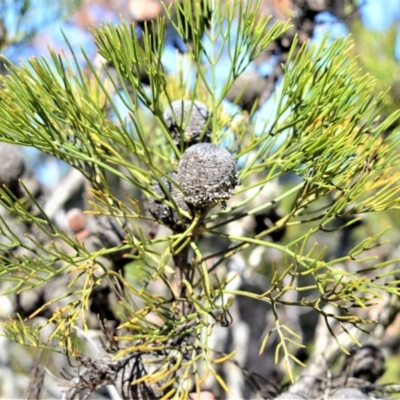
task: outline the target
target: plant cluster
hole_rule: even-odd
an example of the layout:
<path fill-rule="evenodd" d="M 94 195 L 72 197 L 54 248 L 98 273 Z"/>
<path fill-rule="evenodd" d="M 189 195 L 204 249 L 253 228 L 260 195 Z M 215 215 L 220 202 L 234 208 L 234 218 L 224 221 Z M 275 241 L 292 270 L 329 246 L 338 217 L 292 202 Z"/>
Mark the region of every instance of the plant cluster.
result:
<path fill-rule="evenodd" d="M 160 17 L 154 25 L 144 24 L 143 41 L 137 38 L 134 24 L 104 24 L 91 30 L 99 53 L 106 63 L 96 67 L 86 55 L 87 70 L 50 49 L 50 58 L 34 57 L 20 67 L 10 66 L 8 75 L 0 78 L 0 141 L 8 144 L 0 149 L 6 167 L 0 169 L 0 202 L 9 215 L 0 215 L 0 275 L 4 294 L 20 296 L 43 287 L 47 296 L 29 315 L 16 314 L 3 324 L 6 336 L 19 344 L 58 351 L 81 362 L 87 370 L 96 372 L 96 382 L 80 381 L 81 386 L 93 390 L 112 381 L 123 398 L 188 398 L 190 392 L 200 393 L 208 376 L 215 380 L 226 393 L 230 390 L 221 372 L 221 365 L 235 362 L 235 351 L 217 350 L 211 345 L 214 333 L 235 323 L 230 310 L 238 298 L 252 299 L 271 306 L 273 321 L 264 332 L 259 350 L 262 354 L 272 337 L 276 339 L 275 355 L 293 381 L 296 365 L 303 365 L 297 351 L 304 346 L 301 335 L 285 319 L 285 310 L 295 308 L 316 311 L 339 346 L 346 350 L 338 336 L 340 332 L 357 343 L 357 333 L 376 321 L 358 310 L 368 309 L 386 295 L 399 296 L 397 260 L 377 258 L 384 232 L 364 235 L 340 256 L 334 256 L 315 238 L 343 232 L 358 224 L 361 215 L 399 208 L 399 131 L 381 135 L 400 118 L 397 111 L 381 122 L 379 118 L 385 94 L 374 96 L 374 81 L 369 75 L 361 76 L 350 51 L 351 42 L 343 39 L 327 46 L 325 41 L 317 46 L 292 44 L 284 69 L 282 89 L 263 131 L 255 131 L 254 109 L 229 114 L 223 106 L 225 97 L 247 66 L 289 29 L 289 22 L 273 22 L 256 12 L 260 2 L 223 1 L 195 2 L 184 0 L 164 9 L 166 18 L 187 45 L 187 54 L 179 56 L 181 72 L 176 76 L 168 76 L 160 61 L 165 39 L 164 20 Z M 46 213 L 44 204 L 31 192 L 21 177 L 24 169 L 8 145 L 32 146 L 67 163 L 84 177 L 88 186 L 85 211 L 93 226 L 82 225 L 68 232 Z M 109 339 L 107 349 L 114 357 L 105 363 L 82 358 L 82 347 L 78 332 L 100 327 Z M 246 273 L 254 273 L 248 259 L 259 250 L 263 254 L 255 269 L 266 278 L 260 291 L 246 290 Z M 217 90 L 215 70 L 225 52 L 231 61 L 222 90 Z M 257 230 L 237 228 L 247 219 L 270 213 L 276 216 Z M 8 217 L 28 224 L 26 236 L 18 235 Z M 118 197 L 111 183 L 126 187 L 125 198 Z M 236 23 L 239 31 L 233 43 L 230 33 Z M 144 70 L 150 85 L 144 85 L 139 76 Z M 203 31 L 211 46 L 205 47 L 199 32 Z M 278 181 L 290 177 L 289 182 L 273 190 Z M 244 261 L 243 269 L 236 268 L 238 259 Z M 207 26 L 202 21 L 212 11 Z M 32 323 L 40 315 L 47 319 Z M 51 332 L 43 339 L 45 327 Z M 93 314 L 102 316 L 94 323 Z"/>

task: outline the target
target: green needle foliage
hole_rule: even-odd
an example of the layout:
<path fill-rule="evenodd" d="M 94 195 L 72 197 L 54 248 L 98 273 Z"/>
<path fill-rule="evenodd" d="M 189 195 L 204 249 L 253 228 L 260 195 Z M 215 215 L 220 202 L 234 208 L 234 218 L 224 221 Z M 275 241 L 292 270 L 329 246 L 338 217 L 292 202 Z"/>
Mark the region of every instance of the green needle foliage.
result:
<path fill-rule="evenodd" d="M 372 32 L 364 28 L 359 21 L 353 21 L 351 28 L 355 43 L 355 50 L 358 54 L 358 61 L 365 71 L 367 71 L 377 78 L 377 84 L 375 88 L 375 93 L 386 90 L 390 88 L 385 100 L 385 106 L 383 114 L 386 116 L 398 108 L 399 96 L 399 81 L 398 79 L 399 65 L 397 61 L 393 56 L 395 51 L 396 35 L 397 31 L 394 27 L 385 32 Z"/>
<path fill-rule="evenodd" d="M 112 217 L 125 229 L 126 239 L 122 246 L 93 252 L 58 228 L 47 216 L 36 199 L 24 188 L 25 197 L 18 198 L 6 187 L 0 188 L 0 203 L 9 211 L 39 228 L 49 239 L 44 245 L 34 237 L 22 238 L 2 218 L 0 222 L 0 233 L 7 239 L 1 243 L 0 276 L 7 285 L 7 293 L 28 291 L 67 273 L 70 279 L 63 295 L 47 303 L 30 318 L 54 304 L 61 304 L 48 320 L 54 330 L 46 342 L 41 339 L 42 326 L 34 326 L 18 317 L 4 324 L 8 338 L 24 345 L 49 348 L 75 356 L 80 352 L 75 333 L 75 326 L 88 327 L 87 316 L 90 296 L 99 285 L 106 282 L 119 296 L 118 312 L 122 322 L 115 341 L 125 344 L 116 358 L 137 353 L 146 354 L 157 362 L 158 369 L 134 382 L 157 385 L 166 398 L 186 398 L 193 382 L 198 389 L 206 374 L 212 374 L 225 390 L 229 390 L 215 368 L 218 363 L 227 361 L 234 354 L 221 358 L 208 347 L 208 338 L 217 324 L 226 325 L 229 321 L 229 308 L 236 296 L 246 296 L 271 304 L 275 318 L 275 327 L 267 333 L 260 348 L 261 353 L 273 331 L 279 333 L 276 362 L 284 362 L 292 379 L 293 362 L 301 363 L 294 355 L 293 346 L 303 346 L 300 335 L 279 321 L 282 307 L 299 306 L 316 310 L 324 316 L 327 324 L 336 319 L 346 331 L 351 324 L 361 329 L 370 321 L 357 316 L 356 309 L 369 307 L 385 292 L 400 294 L 393 260 L 380 261 L 369 252 L 381 244 L 382 232 L 372 237 L 364 237 L 346 255 L 333 259 L 326 256 L 326 249 L 316 243 L 316 234 L 344 229 L 357 221 L 361 214 L 399 208 L 399 132 L 395 131 L 383 138 L 382 133 L 399 119 L 398 111 L 382 122 L 379 118 L 385 95 L 374 96 L 374 78 L 361 75 L 350 53 L 351 43 L 342 39 L 332 45 L 304 46 L 298 50 L 296 41 L 285 68 L 282 91 L 275 111 L 264 131 L 256 133 L 246 111 L 230 118 L 220 104 L 235 80 L 256 57 L 289 28 L 288 23 L 274 22 L 257 15 L 257 8 L 237 0 L 206 2 L 212 10 L 211 22 L 205 33 L 216 47 L 214 52 L 206 51 L 200 40 L 201 18 L 205 11 L 199 3 L 184 0 L 179 10 L 167 9 L 166 13 L 182 38 L 192 36 L 188 54 L 182 56 L 182 65 L 189 63 L 196 71 L 194 85 L 190 86 L 184 71 L 173 77 L 167 76 L 161 64 L 165 21 L 160 19 L 140 42 L 132 26 L 123 22 L 119 25 L 105 24 L 92 30 L 99 53 L 115 70 L 116 74 L 95 65 L 86 57 L 88 66 L 85 70 L 50 49 L 50 58 L 32 58 L 21 67 L 11 66 L 0 88 L 0 141 L 34 147 L 67 163 L 81 172 L 91 184 L 91 198 L 87 212 Z M 160 200 L 191 222 L 184 231 L 150 237 L 147 230 L 156 221 L 146 210 L 148 199 L 161 197 L 154 189 L 154 181 L 165 187 L 165 179 L 176 185 L 167 172 L 176 171 L 183 150 L 176 146 L 162 118 L 163 113 L 171 101 L 188 98 L 204 102 L 212 112 L 212 143 L 226 146 L 237 162 L 241 183 L 225 209 L 215 207 L 202 213 L 190 213 L 178 208 L 171 196 Z M 280 252 L 284 263 L 268 260 L 271 269 L 269 285 L 261 295 L 229 287 L 224 267 L 235 253 L 249 254 L 257 245 Z M 269 228 L 253 236 L 233 235 L 227 229 L 230 223 L 290 201 L 286 213 Z M 253 200 L 269 185 L 288 173 L 298 177 L 269 202 L 255 206 Z M 140 277 L 126 276 L 106 265 L 103 257 L 122 251 L 127 254 Z M 224 89 L 217 94 L 215 68 L 222 58 L 217 45 L 229 50 L 232 63 Z M 227 239 L 230 245 L 214 254 L 205 253 L 199 234 Z M 117 197 L 110 188 L 111 175 L 129 183 L 135 196 Z M 269 236 L 283 229 L 296 229 L 296 238 L 278 245 Z M 139 77 L 142 69 L 149 76 L 150 90 L 142 85 Z M 165 294 L 151 292 L 150 284 L 161 281 Z M 352 273 L 341 267 L 347 260 L 359 265 Z M 298 300 L 289 302 L 284 295 L 292 290 L 298 293 Z M 327 314 L 324 307 L 329 303 L 341 311 L 337 314 Z M 234 22 L 240 27 L 234 42 L 230 34 Z M 22 256 L 13 251 L 17 246 L 26 249 Z M 334 223 L 339 217 L 345 222 L 339 227 Z M 127 112 L 123 116 L 117 100 Z"/>

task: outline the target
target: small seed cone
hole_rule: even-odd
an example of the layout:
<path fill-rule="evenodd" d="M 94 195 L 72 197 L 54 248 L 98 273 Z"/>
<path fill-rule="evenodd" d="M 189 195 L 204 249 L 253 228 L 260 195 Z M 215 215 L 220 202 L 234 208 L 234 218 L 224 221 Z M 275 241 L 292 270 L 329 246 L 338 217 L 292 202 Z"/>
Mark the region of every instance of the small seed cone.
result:
<path fill-rule="evenodd" d="M 189 222 L 187 218 L 183 216 L 180 216 L 176 210 L 170 207 L 161 200 L 152 197 L 149 204 L 149 212 L 156 218 L 161 221 L 171 229 L 177 232 L 182 231 L 187 227 Z M 189 208 L 186 202 L 185 202 L 183 193 L 173 184 L 167 178 L 162 178 L 163 185 L 171 195 L 178 207 L 189 212 Z M 158 182 L 153 183 L 153 189 L 155 193 L 162 197 L 163 200 L 167 200 L 171 198 L 164 192 L 164 190 Z M 177 174 L 173 172 L 169 174 L 174 181 L 178 180 Z"/>
<path fill-rule="evenodd" d="M 225 201 L 232 197 L 234 188 L 240 184 L 236 167 L 230 153 L 222 147 L 207 143 L 199 143 L 188 148 L 182 156 L 178 166 L 178 176 L 179 182 L 185 194 L 185 201 L 190 204 L 195 208 L 200 209 L 208 208 L 219 203 L 225 206 Z"/>
<path fill-rule="evenodd" d="M 20 193 L 19 182 L 19 178 L 21 178 L 25 171 L 25 164 L 21 153 L 19 149 L 14 145 L 9 144 L 5 143 L 0 143 L 0 158 L 1 162 L 0 169 L 0 186 L 4 185 L 8 187 L 17 197 Z"/>
<path fill-rule="evenodd" d="M 171 106 L 165 110 L 163 117 L 174 141 L 177 146 L 180 146 L 182 141 L 185 147 L 191 146 L 201 141 L 204 142 L 209 142 L 211 133 L 211 125 L 209 122 L 211 115 L 206 105 L 198 101 L 184 100 L 178 100 L 171 103 Z"/>

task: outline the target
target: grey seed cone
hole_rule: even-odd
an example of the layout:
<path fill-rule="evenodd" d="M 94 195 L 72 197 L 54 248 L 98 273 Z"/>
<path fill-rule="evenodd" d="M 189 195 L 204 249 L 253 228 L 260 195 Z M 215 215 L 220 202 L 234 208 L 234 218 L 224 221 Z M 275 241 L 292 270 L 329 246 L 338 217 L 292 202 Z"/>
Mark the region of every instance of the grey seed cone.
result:
<path fill-rule="evenodd" d="M 196 208 L 207 208 L 221 202 L 224 207 L 226 200 L 232 197 L 234 188 L 240 184 L 236 167 L 231 155 L 228 151 L 219 146 L 207 143 L 200 143 L 188 148 L 183 154 L 178 166 L 178 176 L 179 182 L 185 194 L 185 201 L 191 204 Z"/>
<path fill-rule="evenodd" d="M 25 166 L 22 155 L 19 149 L 14 145 L 9 144 L 5 143 L 0 143 L 0 159 L 1 163 L 0 168 L 0 185 L 5 185 L 15 194 L 19 193 L 19 184 L 18 179 L 21 178 L 25 170 Z"/>
<path fill-rule="evenodd" d="M 348 376 L 364 380 L 373 383 L 377 381 L 385 372 L 385 356 L 380 348 L 372 344 L 367 344 L 359 348 L 357 347 L 351 350 L 350 355 L 345 358 L 344 368 Z"/>
<path fill-rule="evenodd" d="M 171 103 L 171 106 L 166 109 L 163 115 L 164 120 L 176 145 L 180 147 L 182 135 L 182 141 L 185 145 L 185 147 L 193 145 L 201 141 L 204 142 L 209 142 L 211 134 L 211 123 L 209 122 L 211 115 L 206 105 L 198 101 L 184 100 L 178 100 Z"/>
<path fill-rule="evenodd" d="M 102 216 L 98 216 L 94 221 L 93 225 L 90 230 L 91 235 L 90 244 L 87 245 L 91 247 L 96 251 L 103 248 L 109 249 L 115 247 L 123 245 L 126 234 L 122 227 L 118 223 L 114 218 L 110 217 Z M 122 257 L 123 252 L 118 252 L 114 253 L 110 253 L 109 257 L 114 260 Z"/>
<path fill-rule="evenodd" d="M 161 200 L 154 198 L 152 198 L 149 203 L 149 212 L 156 218 L 161 221 L 171 229 L 174 231 L 182 231 L 188 226 L 189 220 L 183 216 L 180 216 L 176 210 L 170 207 Z M 167 179 L 163 177 L 162 181 L 165 187 L 171 195 L 178 207 L 189 212 L 189 208 L 186 202 L 185 202 L 183 193 L 173 184 Z M 163 198 L 161 199 L 167 200 L 171 198 L 166 194 L 161 186 L 157 181 L 153 185 L 153 191 Z M 174 181 L 178 181 L 177 173 L 173 172 L 168 174 Z"/>
<path fill-rule="evenodd" d="M 233 102 L 246 111 L 250 112 L 256 100 L 260 101 L 257 106 L 261 106 L 261 98 L 265 91 L 272 87 L 268 92 L 272 92 L 274 87 L 274 81 L 264 77 L 262 77 L 256 72 L 245 72 L 236 79 L 226 97 L 229 101 Z"/>

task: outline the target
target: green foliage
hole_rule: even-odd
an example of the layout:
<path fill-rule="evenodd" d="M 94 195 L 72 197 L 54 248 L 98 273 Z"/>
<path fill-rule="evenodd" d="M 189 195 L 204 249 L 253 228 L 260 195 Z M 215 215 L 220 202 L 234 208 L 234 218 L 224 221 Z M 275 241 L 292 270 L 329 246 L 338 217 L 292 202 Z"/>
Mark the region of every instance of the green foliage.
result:
<path fill-rule="evenodd" d="M 398 355 L 394 355 L 390 357 L 389 357 L 387 361 L 388 368 L 387 369 L 381 380 L 382 385 L 389 384 L 392 382 L 399 382 L 400 378 L 400 376 L 399 363 L 400 359 Z M 391 395 L 394 399 L 398 399 L 400 398 L 400 394 L 398 393 L 392 393 Z"/>
<path fill-rule="evenodd" d="M 357 221 L 360 214 L 399 208 L 399 158 L 396 150 L 400 139 L 398 130 L 383 138 L 382 133 L 400 117 L 398 112 L 378 123 L 384 95 L 374 96 L 374 80 L 368 75 L 361 76 L 350 53 L 351 42 L 345 40 L 317 47 L 303 46 L 294 57 L 295 42 L 285 70 L 282 92 L 275 115 L 261 134 L 255 133 L 247 113 L 242 113 L 232 120 L 222 109 L 221 102 L 235 80 L 252 60 L 288 28 L 287 24 L 257 17 L 255 9 L 236 0 L 231 4 L 217 1 L 207 34 L 212 42 L 231 47 L 230 28 L 237 17 L 241 33 L 235 42 L 229 78 L 220 95 L 216 95 L 215 68 L 222 54 L 209 54 L 202 46 L 198 35 L 194 35 L 189 55 L 181 56 L 196 69 L 196 81 L 192 89 L 182 75 L 167 78 L 159 58 L 164 45 L 163 20 L 159 20 L 153 35 L 146 33 L 143 46 L 135 36 L 134 27 L 123 22 L 118 26 L 107 24 L 92 29 L 99 53 L 116 69 L 116 76 L 93 65 L 87 57 L 88 69 L 84 70 L 50 49 L 50 60 L 43 57 L 33 58 L 21 67 L 12 66 L 0 89 L 0 141 L 33 147 L 67 162 L 82 173 L 93 185 L 88 211 L 117 218 L 128 234 L 122 247 L 91 252 L 81 243 L 56 227 L 25 188 L 26 197 L 18 200 L 6 187 L 0 190 L 0 202 L 7 210 L 37 226 L 49 237 L 45 246 L 33 238 L 21 239 L 3 219 L 0 224 L 1 234 L 9 239 L 9 244 L 1 244 L 0 279 L 10 282 L 8 293 L 29 290 L 65 273 L 71 277 L 68 292 L 63 295 L 63 305 L 47 322 L 55 327 L 50 339 L 57 339 L 55 350 L 78 354 L 74 334 L 76 325 L 87 326 L 88 299 L 95 288 L 104 281 L 120 295 L 120 316 L 127 333 L 115 339 L 129 344 L 118 356 L 135 352 L 168 351 L 169 355 L 159 373 L 143 377 L 149 384 L 167 379 L 164 387 L 169 397 L 186 398 L 193 378 L 198 388 L 205 372 L 197 366 L 202 365 L 227 390 L 226 385 L 216 371 L 216 364 L 230 358 L 216 359 L 208 345 L 208 338 L 217 323 L 225 325 L 234 296 L 247 296 L 272 304 L 276 326 L 264 337 L 261 352 L 273 330 L 279 334 L 276 361 L 285 361 L 290 378 L 293 362 L 301 363 L 293 354 L 293 346 L 302 346 L 301 337 L 289 327 L 280 322 L 280 307 L 300 306 L 317 310 L 327 321 L 337 320 L 345 331 L 350 324 L 361 328 L 370 321 L 356 316 L 355 309 L 373 304 L 383 292 L 400 293 L 392 261 L 381 261 L 369 252 L 381 243 L 382 233 L 364 238 L 342 257 L 329 260 L 325 249 L 315 242 L 317 233 L 341 230 Z M 154 219 L 147 214 L 143 198 L 157 197 L 151 184 L 176 169 L 181 153 L 172 140 L 162 119 L 162 112 L 171 101 L 187 96 L 205 102 L 213 112 L 212 143 L 229 143 L 229 149 L 240 164 L 241 186 L 224 210 L 213 208 L 207 216 L 187 215 L 193 221 L 185 232 L 149 238 L 145 229 Z M 223 266 L 234 254 L 254 249 L 257 245 L 282 253 L 283 264 L 268 260 L 272 279 L 261 295 L 229 287 Z M 290 200 L 291 204 L 286 214 L 271 227 L 253 236 L 233 235 L 226 229 L 228 224 Z M 32 326 L 18 318 L 5 324 L 7 336 L 21 344 L 48 347 L 49 343 L 40 341 L 40 327 Z M 125 250 L 144 278 L 122 276 L 103 263 L 103 256 Z M 255 206 L 251 203 L 269 185 L 288 173 L 297 175 L 296 183 L 265 203 Z M 118 199 L 110 188 L 106 174 L 112 174 L 131 185 L 138 198 Z M 214 254 L 204 254 L 198 232 L 229 240 L 229 247 Z M 190 275 L 181 277 L 175 271 L 177 256 L 191 248 Z M 285 228 L 297 229 L 298 236 L 282 244 L 274 243 L 268 235 Z M 187 24 L 196 25 L 197 18 L 174 22 L 180 36 L 187 37 Z M 199 16 L 203 10 L 185 0 L 182 11 Z M 140 67 L 149 75 L 150 90 L 145 90 L 139 79 Z M 151 293 L 148 285 L 161 280 L 165 295 Z M 323 309 L 328 303 L 340 310 L 339 315 L 327 314 Z M 117 98 L 128 110 L 125 118 L 116 104 Z M 12 252 L 17 245 L 27 250 L 22 257 Z M 296 291 L 298 300 L 289 302 L 284 295 Z M 350 261 L 357 266 L 351 271 L 341 266 Z M 172 276 L 179 277 L 178 289 L 171 284 Z M 346 217 L 348 221 L 338 227 L 333 222 Z M 178 340 L 183 337 L 195 338 L 183 345 Z M 211 82 L 206 77 L 206 69 L 213 71 Z M 131 302 L 130 296 L 140 299 L 139 306 Z M 177 206 L 169 199 L 164 202 L 171 207 Z M 242 56 L 245 49 L 250 54 L 248 59 Z M 153 117 L 149 124 L 148 110 Z M 305 291 L 313 295 L 303 297 Z"/>
<path fill-rule="evenodd" d="M 384 32 L 372 32 L 364 28 L 359 21 L 354 21 L 352 25 L 352 30 L 356 46 L 355 47 L 358 56 L 358 60 L 363 70 L 368 72 L 377 78 L 375 89 L 375 93 L 386 91 L 390 88 L 385 99 L 385 105 L 384 110 L 386 116 L 398 109 L 400 95 L 399 90 L 399 78 L 400 66 L 393 56 L 395 50 L 396 32 L 395 27 Z"/>

